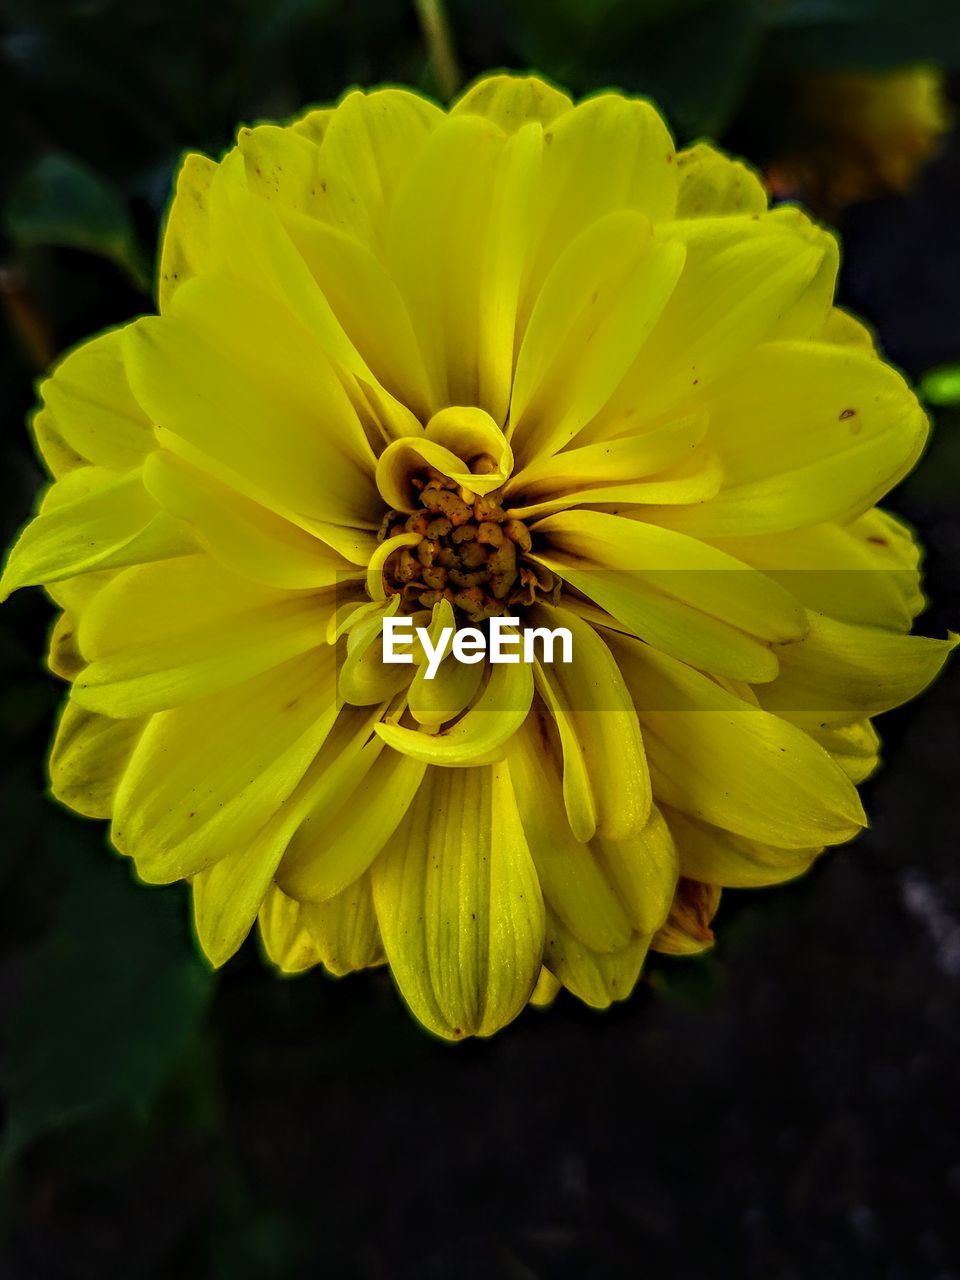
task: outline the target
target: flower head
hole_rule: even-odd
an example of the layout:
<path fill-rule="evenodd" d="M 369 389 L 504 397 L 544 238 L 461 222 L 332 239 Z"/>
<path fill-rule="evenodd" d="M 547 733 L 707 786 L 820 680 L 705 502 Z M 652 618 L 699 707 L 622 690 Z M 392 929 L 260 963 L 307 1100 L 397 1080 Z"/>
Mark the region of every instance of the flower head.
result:
<path fill-rule="evenodd" d="M 887 193 L 908 191 L 934 152 L 949 123 L 943 72 L 927 67 L 910 67 L 884 71 L 827 72 L 803 77 L 796 86 L 793 111 L 796 139 L 770 167 L 766 177 L 774 193 L 791 198 L 800 197 L 822 215 L 834 215 L 852 203 Z"/>
<path fill-rule="evenodd" d="M 257 920 L 267 956 L 286 972 L 321 964 L 335 974 L 387 962 L 413 1014 L 440 1036 L 489 1035 L 561 985 L 596 1007 L 629 994 L 650 946 L 683 953 L 708 945 L 720 887 L 772 884 L 803 872 L 825 847 L 850 840 L 866 821 L 855 788 L 878 760 L 871 716 L 911 697 L 935 675 L 949 645 L 907 634 L 921 601 L 912 535 L 873 505 L 917 460 L 928 428 L 919 404 L 858 323 L 833 307 L 837 244 L 796 208 L 773 209 L 750 170 L 702 144 L 679 153 L 649 103 L 608 93 L 577 104 L 539 79 L 492 78 L 475 85 L 448 114 L 408 91 L 357 92 L 286 127 L 247 128 L 220 164 L 194 154 L 183 163 L 163 242 L 158 314 L 96 338 L 67 356 L 45 383 L 33 429 L 55 481 L 8 560 L 5 589 L 41 582 L 62 610 L 51 641 L 51 667 L 72 683 L 50 759 L 54 794 L 81 813 L 111 819 L 111 839 L 147 882 L 191 881 L 199 943 L 216 965 L 234 953 Z M 384 662 L 384 620 L 408 616 L 431 635 L 510 615 L 521 629 L 567 627 L 574 660 L 496 665 L 445 658 L 429 680 L 421 645 L 408 666 Z"/>

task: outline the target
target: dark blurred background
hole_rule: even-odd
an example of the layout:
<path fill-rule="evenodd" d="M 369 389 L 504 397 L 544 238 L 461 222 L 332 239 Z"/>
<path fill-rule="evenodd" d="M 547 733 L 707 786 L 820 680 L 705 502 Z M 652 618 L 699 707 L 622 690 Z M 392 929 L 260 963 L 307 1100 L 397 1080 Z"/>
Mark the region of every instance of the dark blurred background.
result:
<path fill-rule="evenodd" d="M 607 1277 L 960 1280 L 960 861 L 957 850 L 960 670 L 956 662 L 930 694 L 881 721 L 887 764 L 866 790 L 873 829 L 793 886 L 725 895 L 714 952 L 695 960 L 654 959 L 630 1002 L 599 1015 L 562 996 L 551 1011 L 530 1011 L 491 1043 L 438 1044 L 411 1022 L 382 970 L 337 981 L 318 973 L 281 981 L 263 966 L 253 941 L 216 977 L 197 958 L 182 890 L 141 888 L 105 844 L 104 828 L 57 809 L 45 798 L 44 755 L 61 689 L 40 662 L 52 613 L 38 592 L 25 592 L 0 613 L 0 1014 L 1 1018 L 0 1275 L 4 1280 L 236 1280 Z M 852 108 L 810 116 L 838 75 L 934 64 L 956 103 L 960 16 L 956 0 L 449 0 L 453 68 L 424 35 L 433 6 L 390 0 L 192 0 L 8 0 L 0 10 L 0 522 L 5 543 L 27 516 L 42 479 L 24 425 L 36 378 L 57 353 L 89 333 L 150 308 L 157 235 L 178 157 L 187 148 L 220 155 L 240 122 L 283 117 L 359 83 L 404 82 L 441 96 L 489 67 L 537 68 L 580 93 L 610 85 L 655 96 L 682 142 L 710 135 L 764 169 L 781 194 L 807 196 L 844 234 L 841 299 L 869 319 L 889 357 L 926 389 L 938 428 L 921 466 L 888 504 L 916 524 L 928 548 L 929 635 L 960 625 L 960 151 L 957 134 L 881 111 L 883 151 L 905 147 L 909 164 L 892 179 Z"/>

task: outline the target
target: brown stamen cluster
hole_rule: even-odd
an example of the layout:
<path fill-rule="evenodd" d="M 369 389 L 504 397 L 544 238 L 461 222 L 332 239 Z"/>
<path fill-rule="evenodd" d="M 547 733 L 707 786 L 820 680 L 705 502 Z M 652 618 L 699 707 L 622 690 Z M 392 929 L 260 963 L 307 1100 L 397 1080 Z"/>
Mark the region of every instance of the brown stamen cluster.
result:
<path fill-rule="evenodd" d="M 422 509 L 409 516 L 391 510 L 384 518 L 379 535 L 381 541 L 410 531 L 422 536 L 419 544 L 395 550 L 384 564 L 384 582 L 388 595 L 401 594 L 405 609 L 430 608 L 445 598 L 474 624 L 490 617 L 509 614 L 514 608 L 532 604 L 538 598 L 556 598 L 561 584 L 549 570 L 525 559 L 532 546 L 532 536 L 523 521 L 505 515 L 499 490 L 477 496 L 431 467 L 411 479 Z M 472 463 L 474 474 L 489 474 L 494 468 L 493 460 L 483 456 Z"/>

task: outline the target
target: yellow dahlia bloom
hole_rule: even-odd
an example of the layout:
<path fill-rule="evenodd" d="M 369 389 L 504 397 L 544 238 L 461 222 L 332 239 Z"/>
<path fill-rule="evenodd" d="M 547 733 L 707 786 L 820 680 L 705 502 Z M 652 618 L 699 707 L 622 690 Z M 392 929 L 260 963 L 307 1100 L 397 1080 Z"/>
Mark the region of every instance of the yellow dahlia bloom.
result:
<path fill-rule="evenodd" d="M 911 67 L 885 71 L 826 72 L 805 77 L 797 86 L 794 110 L 798 141 L 771 167 L 766 177 L 776 194 L 800 196 L 819 212 L 834 213 L 853 203 L 888 192 L 905 192 L 912 186 L 950 124 L 942 71 L 927 67 Z"/>
<path fill-rule="evenodd" d="M 356 92 L 285 127 L 245 128 L 223 161 L 186 157 L 164 235 L 158 314 L 95 338 L 66 357 L 42 386 L 34 433 L 54 481 L 8 560 L 4 588 L 43 583 L 60 608 L 49 662 L 72 685 L 50 758 L 53 794 L 82 814 L 111 819 L 112 841 L 148 883 L 191 881 L 198 939 L 214 965 L 227 961 L 257 921 L 267 956 L 285 972 L 320 964 L 335 974 L 387 962 L 412 1013 L 439 1036 L 489 1035 L 561 985 L 594 1007 L 628 995 L 650 946 L 681 953 L 706 946 L 721 886 L 768 885 L 800 874 L 825 847 L 851 839 L 866 822 L 855 788 L 878 760 L 871 716 L 915 695 L 939 669 L 949 644 L 907 635 L 921 601 L 912 535 L 873 504 L 916 462 L 928 431 L 924 414 L 904 380 L 878 357 L 864 328 L 832 306 L 838 246 L 797 208 L 769 209 L 761 184 L 744 166 L 703 145 L 679 153 L 649 103 L 608 93 L 579 103 L 537 79 L 492 78 L 477 84 L 447 113 L 409 91 Z M 411 666 L 384 662 L 384 621 L 409 617 L 433 634 L 502 617 L 571 631 L 573 660 L 500 665 L 444 659 L 430 681 L 421 645 Z"/>

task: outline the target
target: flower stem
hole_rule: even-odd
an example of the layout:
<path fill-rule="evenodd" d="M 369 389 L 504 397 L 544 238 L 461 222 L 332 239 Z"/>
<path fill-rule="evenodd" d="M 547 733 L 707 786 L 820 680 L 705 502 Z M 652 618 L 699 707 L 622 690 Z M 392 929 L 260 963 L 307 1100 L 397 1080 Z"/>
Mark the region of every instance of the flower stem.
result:
<path fill-rule="evenodd" d="M 449 23 L 442 0 L 414 0 L 415 5 L 427 48 L 429 60 L 440 96 L 447 102 L 453 97 L 461 82 L 461 74 L 453 46 Z"/>

